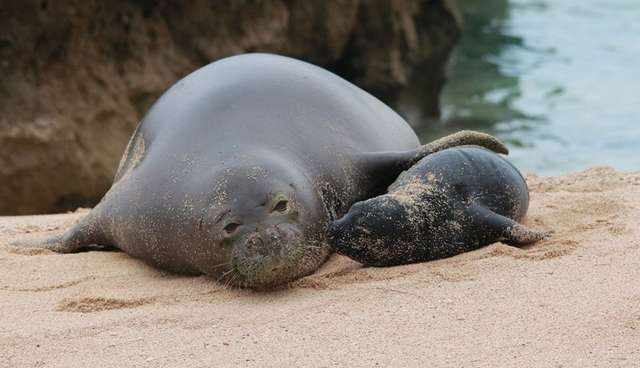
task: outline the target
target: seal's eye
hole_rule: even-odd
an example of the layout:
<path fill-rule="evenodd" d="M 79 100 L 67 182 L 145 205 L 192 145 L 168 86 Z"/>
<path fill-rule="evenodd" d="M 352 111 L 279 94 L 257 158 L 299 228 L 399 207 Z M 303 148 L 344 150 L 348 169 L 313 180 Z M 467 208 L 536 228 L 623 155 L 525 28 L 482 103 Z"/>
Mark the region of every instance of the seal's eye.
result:
<path fill-rule="evenodd" d="M 273 208 L 272 212 L 278 212 L 283 213 L 287 211 L 288 209 L 288 201 L 286 200 L 279 200 Z"/>
<path fill-rule="evenodd" d="M 230 235 L 234 232 L 239 228 L 240 224 L 232 222 L 230 223 L 228 223 L 224 228 L 224 230 L 226 234 Z"/>

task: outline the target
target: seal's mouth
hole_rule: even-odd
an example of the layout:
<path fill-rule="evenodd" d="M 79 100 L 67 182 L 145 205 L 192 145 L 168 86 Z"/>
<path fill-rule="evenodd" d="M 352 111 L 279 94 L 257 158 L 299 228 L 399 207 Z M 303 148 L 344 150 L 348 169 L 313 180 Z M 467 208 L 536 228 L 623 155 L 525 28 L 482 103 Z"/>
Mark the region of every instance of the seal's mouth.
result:
<path fill-rule="evenodd" d="M 303 233 L 296 225 L 288 223 L 283 223 L 254 231 L 243 236 L 234 243 L 231 253 L 231 268 L 223 282 L 241 287 L 256 288 L 271 288 L 292 281 L 309 273 L 307 263 L 320 263 L 324 259 L 319 256 L 318 247 L 313 245 L 305 238 Z M 311 262 L 319 258 L 320 262 Z"/>

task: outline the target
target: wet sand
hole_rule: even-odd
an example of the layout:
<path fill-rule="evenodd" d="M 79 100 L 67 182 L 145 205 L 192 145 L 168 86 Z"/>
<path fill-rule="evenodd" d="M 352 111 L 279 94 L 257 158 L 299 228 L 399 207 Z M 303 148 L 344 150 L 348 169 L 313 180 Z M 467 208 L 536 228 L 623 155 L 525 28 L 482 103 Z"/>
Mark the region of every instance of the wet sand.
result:
<path fill-rule="evenodd" d="M 67 255 L 20 251 L 7 245 L 15 237 L 57 233 L 87 213 L 21 217 L 0 217 L 0 367 L 99 367 L 122 366 L 147 367 L 183 366 L 188 367 L 270 367 L 295 366 L 318 367 L 426 366 L 439 367 L 635 367 L 640 365 L 640 173 L 624 174 L 603 167 L 557 178 L 529 176 L 531 203 L 527 225 L 553 231 L 552 238 L 522 250 L 498 243 L 483 249 L 440 261 L 390 268 L 365 268 L 343 257 L 335 256 L 318 272 L 278 291 L 265 293 L 228 289 L 205 277 L 182 277 L 154 269 L 120 252 L 87 252 Z"/>

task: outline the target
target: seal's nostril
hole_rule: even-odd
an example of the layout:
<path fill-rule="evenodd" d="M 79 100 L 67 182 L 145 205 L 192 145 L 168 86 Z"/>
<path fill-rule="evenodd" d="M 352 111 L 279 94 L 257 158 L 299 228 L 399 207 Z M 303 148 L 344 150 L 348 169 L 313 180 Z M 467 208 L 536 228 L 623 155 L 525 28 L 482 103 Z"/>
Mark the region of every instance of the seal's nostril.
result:
<path fill-rule="evenodd" d="M 247 238 L 246 243 L 246 249 L 251 253 L 261 253 L 261 250 L 265 249 L 264 248 L 264 241 L 260 236 L 256 234 L 252 234 Z"/>
<path fill-rule="evenodd" d="M 260 237 L 254 237 L 251 241 L 250 243 L 255 246 L 263 246 L 264 244 L 264 242 L 262 238 Z"/>

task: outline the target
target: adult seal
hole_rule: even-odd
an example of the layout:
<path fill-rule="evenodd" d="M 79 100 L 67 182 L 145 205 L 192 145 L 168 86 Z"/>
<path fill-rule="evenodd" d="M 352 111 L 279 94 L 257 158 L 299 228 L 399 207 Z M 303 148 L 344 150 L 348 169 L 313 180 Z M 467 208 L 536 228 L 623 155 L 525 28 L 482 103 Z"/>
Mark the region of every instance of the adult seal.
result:
<path fill-rule="evenodd" d="M 524 218 L 529 204 L 528 188 L 524 179 L 516 168 L 501 156 L 480 147 L 469 146 L 447 149 L 424 158 L 404 173 L 391 185 L 387 194 L 356 203 L 344 217 L 332 223 L 328 230 L 330 242 L 336 251 L 367 265 L 376 266 L 388 266 L 427 261 L 451 256 L 499 241 L 514 245 L 524 245 L 533 243 L 546 237 L 546 233 L 528 228 L 518 222 Z"/>
<path fill-rule="evenodd" d="M 111 188 L 98 205 L 77 224 L 61 235 L 42 241 L 36 245 L 60 252 L 74 252 L 93 244 L 116 247 L 159 268 L 183 274 L 206 274 L 229 284 L 260 288 L 287 282 L 311 273 L 319 267 L 330 252 L 325 236 L 328 223 L 341 215 L 355 202 L 381 193 L 402 171 L 429 153 L 460 144 L 480 144 L 500 152 L 507 150 L 492 137 L 478 133 L 462 132 L 422 146 L 408 124 L 388 107 L 356 86 L 321 68 L 290 58 L 264 54 L 248 54 L 223 59 L 197 70 L 175 84 L 159 98 L 142 120 L 129 143 Z"/>

